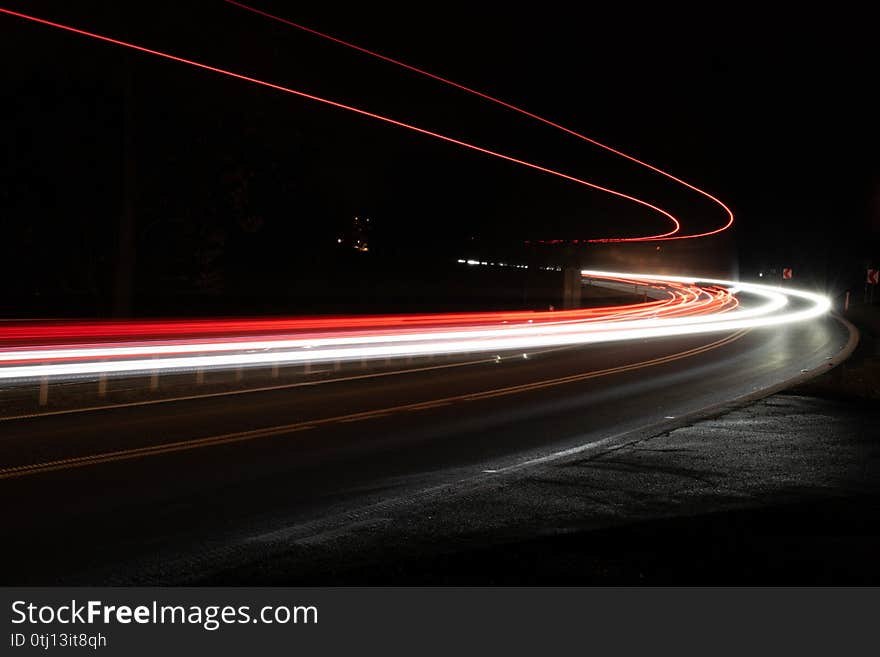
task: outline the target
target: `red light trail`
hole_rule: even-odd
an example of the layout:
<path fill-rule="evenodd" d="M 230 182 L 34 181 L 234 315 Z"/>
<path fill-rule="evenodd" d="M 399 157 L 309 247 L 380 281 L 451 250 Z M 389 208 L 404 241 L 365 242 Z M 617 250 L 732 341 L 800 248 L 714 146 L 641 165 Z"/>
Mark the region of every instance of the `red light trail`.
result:
<path fill-rule="evenodd" d="M 734 215 L 728 206 L 711 194 L 659 168 L 571 129 L 505 101 L 425 70 L 363 47 L 234 0 L 223 0 L 229 4 L 347 47 L 435 80 L 504 107 L 590 143 L 664 176 L 709 199 L 721 207 L 727 216 L 727 222 L 719 228 L 707 232 L 684 235 L 670 234 L 631 238 L 613 238 L 578 240 L 545 240 L 540 243 L 583 242 L 605 242 L 659 241 L 689 239 L 708 236 L 720 233 L 728 229 L 734 221 Z"/>
<path fill-rule="evenodd" d="M 639 198 L 527 161 L 485 148 L 407 123 L 335 101 L 231 71 L 110 37 L 0 7 L 1 13 L 130 49 L 265 87 L 347 111 L 450 143 L 458 146 L 561 178 L 630 201 L 659 213 L 673 223 L 672 230 L 657 235 L 632 239 L 641 240 L 665 238 L 674 235 L 680 230 L 680 222 L 667 211 Z M 626 237 L 611 241 L 627 241 Z M 602 242 L 608 239 L 592 240 Z"/>
<path fill-rule="evenodd" d="M 523 330 L 538 331 L 552 327 L 564 330 L 583 330 L 592 325 L 612 327 L 618 323 L 644 319 L 682 318 L 735 310 L 740 302 L 724 288 L 675 282 L 655 282 L 644 279 L 611 276 L 600 279 L 615 284 L 652 289 L 651 302 L 564 311 L 511 311 L 331 317 L 182 320 L 160 321 L 96 321 L 20 322 L 4 328 L 0 336 L 0 367 L 91 361 L 98 352 L 106 359 L 127 358 L 133 356 L 169 357 L 222 352 L 236 353 L 260 343 L 259 349 L 284 349 L 294 342 L 298 345 L 327 342 L 363 342 L 444 340 L 465 331 L 477 335 Z"/>
<path fill-rule="evenodd" d="M 311 339 L 381 335 L 388 331 L 401 335 L 427 330 L 438 333 L 467 329 L 522 325 L 542 326 L 627 321 L 640 318 L 676 317 L 734 310 L 739 301 L 724 288 L 701 288 L 676 282 L 648 285 L 644 279 L 607 277 L 612 282 L 654 289 L 661 298 L 641 303 L 561 311 L 505 311 L 333 317 L 168 320 L 160 321 L 86 321 L 19 322 L 4 327 L 0 335 L 0 347 L 10 350 L 0 356 L 0 362 L 23 362 L 29 352 L 48 346 L 86 346 L 92 344 L 160 344 L 166 344 L 189 345 L 198 342 L 223 342 L 231 345 L 257 337 L 262 340 Z M 10 353 L 21 357 L 10 361 Z"/>
<path fill-rule="evenodd" d="M 22 323 L 4 327 L 0 349 L 0 380 L 27 380 L 35 378 L 119 375 L 204 368 L 251 367 L 358 361 L 464 354 L 524 353 L 549 348 L 731 331 L 803 321 L 825 314 L 831 305 L 827 298 L 807 292 L 731 281 L 700 280 L 671 276 L 585 271 L 581 275 L 608 288 L 632 290 L 635 285 L 654 299 L 649 303 L 558 312 L 504 312 L 358 317 L 172 321 L 166 322 L 90 322 Z M 737 295 L 743 293 L 751 298 L 744 309 Z"/>
<path fill-rule="evenodd" d="M 252 366 L 424 356 L 462 353 L 494 353 L 747 329 L 806 320 L 826 313 L 831 304 L 826 298 L 807 292 L 743 283 L 659 275 L 625 274 L 584 270 L 581 275 L 608 285 L 638 286 L 654 300 L 645 303 L 557 312 L 503 312 L 353 317 L 170 321 L 166 322 L 24 322 L 7 324 L 0 333 L 0 379 L 101 375 L 211 367 Z M 326 35 L 315 33 L 452 85 L 527 115 L 652 169 L 718 202 L 728 213 L 730 221 L 722 228 L 702 234 L 678 235 L 680 224 L 670 213 L 641 199 L 520 159 L 365 110 L 221 68 L 0 7 L 0 13 L 5 14 L 286 93 L 389 124 L 602 191 L 657 211 L 673 223 L 672 231 L 648 237 L 582 240 L 596 242 L 690 239 L 715 234 L 730 226 L 734 215 L 717 199 L 661 170 L 540 117 L 466 87 Z M 764 303 L 743 310 L 736 295 L 742 291 Z M 791 301 L 802 308 L 786 311 Z"/>

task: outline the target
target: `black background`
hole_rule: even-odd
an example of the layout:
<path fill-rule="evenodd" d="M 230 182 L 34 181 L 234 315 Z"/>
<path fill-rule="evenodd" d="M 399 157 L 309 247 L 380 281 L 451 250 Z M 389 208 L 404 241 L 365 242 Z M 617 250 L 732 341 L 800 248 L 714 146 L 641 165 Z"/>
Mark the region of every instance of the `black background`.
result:
<path fill-rule="evenodd" d="M 579 256 L 585 264 L 601 260 L 603 248 L 618 262 L 642 262 L 646 247 L 595 247 L 581 251 L 526 248 L 523 240 L 641 235 L 666 230 L 664 220 L 637 206 L 561 180 L 306 100 L 7 16 L 0 16 L 0 64 L 5 91 L 0 166 L 0 216 L 3 316 L 106 315 L 112 313 L 126 162 L 134 173 L 135 250 L 124 256 L 134 268 L 134 314 L 283 313 L 412 307 L 414 297 L 444 308 L 469 285 L 454 259 L 470 257 L 553 263 Z M 747 276 L 793 266 L 799 279 L 834 293 L 859 285 L 865 267 L 877 254 L 880 213 L 875 107 L 876 61 L 868 15 L 839 5 L 816 12 L 801 5 L 605 5 L 540 3 L 523 10 L 506 3 L 312 5 L 260 0 L 262 8 L 495 95 L 660 166 L 724 199 L 738 216 L 732 236 L 663 247 L 658 264 L 669 270 L 706 269 L 696 254 L 708 253 Z M 221 2 L 10 1 L 7 7 L 355 105 L 646 198 L 679 215 L 687 233 L 712 229 L 726 219 L 709 201 L 601 150 L 467 94 Z M 370 253 L 364 254 L 337 244 L 354 216 L 371 217 Z M 499 289 L 522 281 L 499 278 L 486 284 Z"/>

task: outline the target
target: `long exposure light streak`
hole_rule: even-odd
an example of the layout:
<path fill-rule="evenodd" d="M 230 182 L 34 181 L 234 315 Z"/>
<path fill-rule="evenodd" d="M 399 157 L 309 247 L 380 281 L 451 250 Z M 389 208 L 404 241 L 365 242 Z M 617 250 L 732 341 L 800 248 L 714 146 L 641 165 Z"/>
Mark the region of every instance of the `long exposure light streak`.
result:
<path fill-rule="evenodd" d="M 722 226 L 706 232 L 677 235 L 672 234 L 666 235 L 623 238 L 609 238 L 578 240 L 554 240 L 558 242 L 577 242 L 581 241 L 598 243 L 672 240 L 689 239 L 714 235 L 727 230 L 734 223 L 734 215 L 730 208 L 719 199 L 705 191 L 657 167 L 569 128 L 538 115 L 513 104 L 449 79 L 377 52 L 254 7 L 234 0 L 223 0 L 229 4 L 322 38 L 435 80 L 504 107 L 566 133 L 649 169 L 707 198 L 719 206 L 726 215 L 726 221 Z"/>
<path fill-rule="evenodd" d="M 166 330 L 163 339 L 132 342 L 111 341 L 89 344 L 26 345 L 0 348 L 0 379 L 26 379 L 38 377 L 69 377 L 217 367 L 234 367 L 338 361 L 351 361 L 473 353 L 493 353 L 719 332 L 728 332 L 804 321 L 825 314 L 831 306 L 827 298 L 811 292 L 724 280 L 583 270 L 583 277 L 612 284 L 629 283 L 664 290 L 669 298 L 652 306 L 639 305 L 580 312 L 582 316 L 555 312 L 519 313 L 531 317 L 510 322 L 508 313 L 477 313 L 481 320 L 470 324 L 467 313 L 455 314 L 453 323 L 444 323 L 444 315 L 437 315 L 434 325 L 426 315 L 419 316 L 422 326 L 407 324 L 408 315 L 398 316 L 396 326 L 387 323 L 367 329 L 363 318 L 337 318 L 330 331 L 314 325 L 298 332 L 260 336 L 243 336 L 239 334 L 193 339 L 168 339 L 174 332 Z M 340 326 L 346 320 L 352 324 L 348 331 Z M 734 299 L 728 290 L 736 289 L 739 298 Z M 740 306 L 743 297 L 749 302 Z"/>
<path fill-rule="evenodd" d="M 385 116 L 342 103 L 238 73 L 110 37 L 0 7 L 0 13 L 5 14 L 133 50 L 191 66 L 208 71 L 272 89 L 353 113 L 449 143 L 515 164 L 555 176 L 629 201 L 659 213 L 671 222 L 673 226 L 669 231 L 649 237 L 658 238 L 674 235 L 680 230 L 680 222 L 672 214 L 657 206 L 634 196 L 575 177 L 557 170 L 514 157 Z"/>
<path fill-rule="evenodd" d="M 356 317 L 114 322 L 10 322 L 0 332 L 0 381 L 132 374 L 195 369 L 359 361 L 461 354 L 489 354 L 719 332 L 731 332 L 808 320 L 824 314 L 831 307 L 828 298 L 810 292 L 715 279 L 584 270 L 582 276 L 605 285 L 641 287 L 646 297 L 645 303 L 557 312 L 498 312 L 395 315 Z M 365 110 L 221 68 L 0 7 L 0 13 L 5 14 L 261 86 L 392 125 L 617 196 L 657 212 L 674 225 L 668 232 L 644 237 L 582 240 L 596 242 L 620 242 L 703 237 L 721 232 L 733 223 L 733 213 L 715 197 L 653 166 L 518 107 L 382 55 L 298 25 L 292 25 L 462 89 L 571 134 L 661 174 L 717 202 L 728 214 L 728 223 L 710 232 L 680 235 L 680 221 L 663 209 L 636 197 L 542 166 Z M 236 1 L 229 3 L 264 14 Z"/>

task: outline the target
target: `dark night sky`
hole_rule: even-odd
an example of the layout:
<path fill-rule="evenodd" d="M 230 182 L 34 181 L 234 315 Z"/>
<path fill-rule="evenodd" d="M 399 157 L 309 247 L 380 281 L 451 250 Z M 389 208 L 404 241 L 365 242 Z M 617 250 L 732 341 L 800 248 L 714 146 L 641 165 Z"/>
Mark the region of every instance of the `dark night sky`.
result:
<path fill-rule="evenodd" d="M 665 225 L 645 211 L 575 185 L 280 93 L 5 16 L 1 16 L 0 45 L 5 93 L 0 189 L 4 294 L 29 311 L 49 312 L 60 297 L 80 299 L 65 311 L 106 313 L 122 202 L 123 128 L 128 107 L 136 173 L 137 289 L 144 298 L 205 291 L 240 299 L 281 279 L 303 287 L 322 266 L 349 272 L 415 260 L 452 260 L 468 249 L 497 249 L 515 257 L 523 239 L 596 237 L 643 233 Z M 795 6 L 769 14 L 766 5 L 667 6 L 650 11 L 634 4 L 619 4 L 615 10 L 541 3 L 522 13 L 503 4 L 382 5 L 299 7 L 297 3 L 254 0 L 255 5 L 496 95 L 660 166 L 726 200 L 739 218 L 733 240 L 744 270 L 790 264 L 821 270 L 831 286 L 842 285 L 876 253 L 880 211 L 874 91 L 877 65 L 868 16 L 846 11 L 811 14 Z M 705 230 L 724 220 L 715 206 L 613 156 L 478 99 L 214 0 L 195 2 L 33 2 L 2 5 L 369 109 L 651 199 L 682 217 L 686 230 Z M 356 213 L 375 220 L 370 261 L 339 253 L 334 239 Z"/>

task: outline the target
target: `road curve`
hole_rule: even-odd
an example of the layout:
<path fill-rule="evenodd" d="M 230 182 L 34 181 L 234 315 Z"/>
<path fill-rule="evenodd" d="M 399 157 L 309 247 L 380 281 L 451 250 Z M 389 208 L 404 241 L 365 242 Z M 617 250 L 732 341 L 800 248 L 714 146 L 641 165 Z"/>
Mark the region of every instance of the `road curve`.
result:
<path fill-rule="evenodd" d="M 825 314 L 831 305 L 827 298 L 811 292 L 742 282 L 582 270 L 582 276 L 607 286 L 624 285 L 658 297 L 649 303 L 554 312 L 503 312 L 332 318 L 300 318 L 275 320 L 179 322 L 21 325 L 3 329 L 0 338 L 0 380 L 69 379 L 84 376 L 101 376 L 191 369 L 253 367 L 283 364 L 313 364 L 519 351 L 732 331 L 805 321 Z"/>
<path fill-rule="evenodd" d="M 427 488 L 492 478 L 576 450 L 605 449 L 640 432 L 657 432 L 706 409 L 770 389 L 807 371 L 823 370 L 840 359 L 851 337 L 846 327 L 833 317 L 823 316 L 807 322 L 709 335 L 693 335 L 573 347 L 440 370 L 427 370 L 292 389 L 284 389 L 6 421 L 0 427 L 0 487 L 9 503 L 4 520 L 4 581 L 8 583 L 100 583 L 188 581 L 228 562 L 247 560 L 258 547 L 250 538 L 342 514 L 356 514 L 358 508 L 409 496 Z"/>

